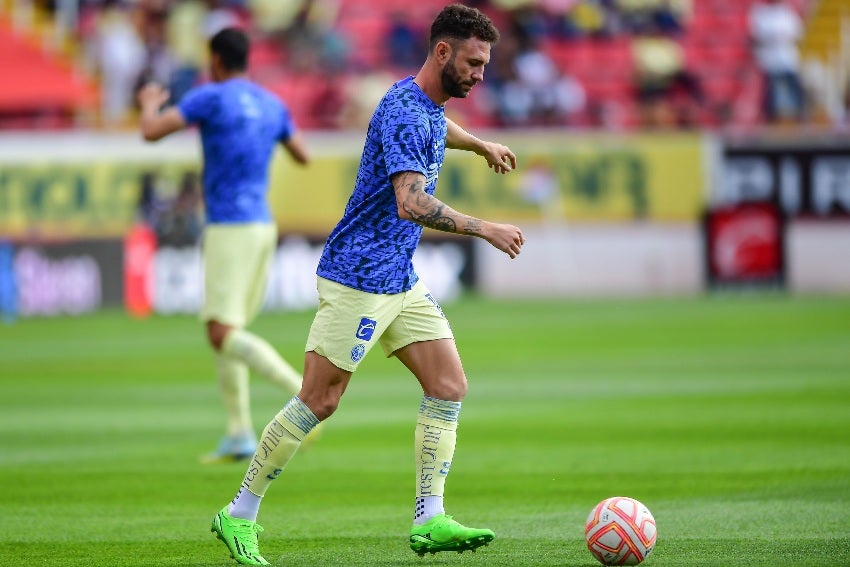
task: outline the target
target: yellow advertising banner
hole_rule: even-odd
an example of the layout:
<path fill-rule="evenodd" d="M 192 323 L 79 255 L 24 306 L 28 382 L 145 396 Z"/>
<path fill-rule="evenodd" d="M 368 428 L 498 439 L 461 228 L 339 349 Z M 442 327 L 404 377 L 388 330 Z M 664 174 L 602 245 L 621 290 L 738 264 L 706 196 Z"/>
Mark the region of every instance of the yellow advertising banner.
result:
<path fill-rule="evenodd" d="M 562 134 L 534 137 L 505 137 L 505 141 L 518 155 L 518 170 L 506 175 L 495 175 L 479 156 L 465 152 L 448 150 L 440 176 L 436 196 L 459 211 L 493 220 L 519 222 L 617 222 L 635 220 L 670 222 L 690 222 L 696 220 L 704 206 L 706 178 L 703 139 L 697 135 L 627 136 L 619 138 L 582 137 Z M 273 186 L 282 188 L 271 192 L 271 199 L 277 220 L 285 230 L 327 232 L 338 220 L 352 190 L 360 156 L 337 156 L 317 160 L 309 169 L 299 168 L 280 158 L 273 167 Z"/>
<path fill-rule="evenodd" d="M 495 137 L 509 145 L 518 156 L 518 170 L 506 175 L 495 175 L 480 157 L 470 153 L 448 150 L 436 196 L 459 211 L 491 220 L 522 223 L 561 222 L 618 222 L 636 220 L 668 222 L 693 222 L 700 216 L 706 194 L 705 143 L 700 135 L 652 135 L 612 137 L 561 133 L 527 135 L 494 133 Z M 60 238 L 121 236 L 143 212 L 140 206 L 145 189 L 165 204 L 177 194 L 187 178 L 198 176 L 200 159 L 188 159 L 185 152 L 174 158 L 124 163 L 120 158 L 91 156 L 54 163 L 38 160 L 0 164 L 0 236 L 16 238 Z M 327 234 L 339 219 L 354 185 L 361 146 L 352 144 L 344 151 L 318 155 L 308 168 L 297 167 L 279 151 L 273 163 L 269 197 L 276 220 L 283 232 L 301 232 L 317 235 Z"/>
<path fill-rule="evenodd" d="M 121 236 L 144 214 L 141 201 L 146 186 L 150 189 L 154 207 L 176 195 L 182 179 L 198 171 L 198 164 L 190 162 L 140 163 L 123 164 L 115 161 L 84 161 L 77 163 L 32 163 L 25 165 L 0 165 L 0 237 L 35 239 L 62 239 Z"/>

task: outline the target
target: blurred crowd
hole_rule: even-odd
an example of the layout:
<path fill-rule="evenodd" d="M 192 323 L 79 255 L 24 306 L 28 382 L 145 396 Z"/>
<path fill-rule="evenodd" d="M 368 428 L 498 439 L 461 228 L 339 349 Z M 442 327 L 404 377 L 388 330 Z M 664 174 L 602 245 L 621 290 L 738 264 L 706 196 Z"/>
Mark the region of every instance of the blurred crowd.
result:
<path fill-rule="evenodd" d="M 79 0 L 76 35 L 87 67 L 102 84 L 100 118 L 104 127 L 129 126 L 134 119 L 134 92 L 146 80 L 168 85 L 174 101 L 206 77 L 206 39 L 223 27 L 235 25 L 249 29 L 253 38 L 252 72 L 257 80 L 286 96 L 296 96 L 292 83 L 310 76 L 309 88 L 297 95 L 312 128 L 342 128 L 361 125 L 390 81 L 417 70 L 426 56 L 429 12 L 418 13 L 409 3 L 389 2 L 383 8 L 387 16 L 381 26 L 368 29 L 362 12 L 356 19 L 365 26 L 353 28 L 350 0 Z M 707 0 L 473 0 L 465 2 L 488 13 L 503 33 L 475 105 L 495 126 L 510 127 L 588 125 L 605 127 L 610 121 L 605 100 L 589 91 L 582 77 L 552 55 L 551 45 L 565 46 L 627 39 L 629 55 L 628 94 L 639 126 L 701 127 L 700 118 L 710 101 L 698 69 L 693 69 L 682 47 L 693 23 L 694 3 Z M 754 71 L 762 73 L 761 122 L 802 122 L 807 119 L 810 96 L 802 79 L 798 46 L 803 36 L 806 0 L 747 0 L 748 54 Z M 43 2 L 45 10 L 56 9 L 57 2 Z M 424 1 L 420 9 L 444 4 Z M 356 2 L 364 11 L 371 4 Z"/>

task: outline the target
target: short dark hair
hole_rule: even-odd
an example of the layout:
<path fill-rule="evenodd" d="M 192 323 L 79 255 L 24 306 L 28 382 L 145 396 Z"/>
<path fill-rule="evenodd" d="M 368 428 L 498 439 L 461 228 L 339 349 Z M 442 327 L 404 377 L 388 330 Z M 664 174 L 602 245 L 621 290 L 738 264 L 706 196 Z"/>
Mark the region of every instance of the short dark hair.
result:
<path fill-rule="evenodd" d="M 225 28 L 214 35 L 210 40 L 209 44 L 211 52 L 218 55 L 223 68 L 229 71 L 243 71 L 247 70 L 248 60 L 250 45 L 248 37 L 246 33 L 240 29 L 236 28 Z"/>
<path fill-rule="evenodd" d="M 447 40 L 464 40 L 474 37 L 493 44 L 499 40 L 499 32 L 489 18 L 476 8 L 458 4 L 454 4 L 445 7 L 437 16 L 432 24 L 430 32 L 429 51 L 440 41 Z"/>

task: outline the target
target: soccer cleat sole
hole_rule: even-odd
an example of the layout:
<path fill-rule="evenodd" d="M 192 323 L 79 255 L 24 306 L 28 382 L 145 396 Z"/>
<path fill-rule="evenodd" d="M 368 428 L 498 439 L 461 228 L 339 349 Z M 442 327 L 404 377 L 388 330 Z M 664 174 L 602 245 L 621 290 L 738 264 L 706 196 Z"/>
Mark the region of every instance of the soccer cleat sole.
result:
<path fill-rule="evenodd" d="M 488 545 L 495 537 L 488 534 L 471 538 L 461 541 L 456 541 L 440 544 L 422 536 L 410 536 L 410 547 L 419 557 L 423 557 L 428 553 L 435 554 L 439 552 L 454 551 L 461 553 L 468 550 L 474 553 L 477 548 Z"/>
<path fill-rule="evenodd" d="M 215 534 L 216 538 L 217 539 L 223 543 L 227 548 L 230 553 L 230 554 L 230 558 L 235 560 L 235 557 L 232 552 L 230 552 L 229 547 L 228 548 L 225 540 L 222 536 L 215 528 L 216 527 L 212 527 L 210 531 L 214 534 Z"/>

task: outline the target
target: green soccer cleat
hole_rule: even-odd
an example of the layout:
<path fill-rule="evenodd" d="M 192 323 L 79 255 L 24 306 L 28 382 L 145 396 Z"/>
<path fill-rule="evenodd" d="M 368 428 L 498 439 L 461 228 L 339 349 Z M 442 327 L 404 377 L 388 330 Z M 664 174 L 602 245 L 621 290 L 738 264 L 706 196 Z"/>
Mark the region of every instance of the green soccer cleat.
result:
<path fill-rule="evenodd" d="M 432 518 L 423 525 L 415 525 L 411 528 L 410 541 L 410 548 L 421 557 L 428 553 L 435 553 L 445 551 L 456 551 L 460 553 L 466 550 L 474 550 L 479 547 L 489 544 L 495 537 L 494 532 L 488 529 L 467 528 L 454 520 L 450 516 L 443 513 Z"/>
<path fill-rule="evenodd" d="M 258 523 L 248 520 L 231 517 L 227 512 L 226 506 L 213 518 L 211 530 L 227 547 L 231 554 L 231 557 L 241 564 L 246 565 L 270 565 L 259 553 L 258 544 L 258 534 L 264 530 Z"/>

